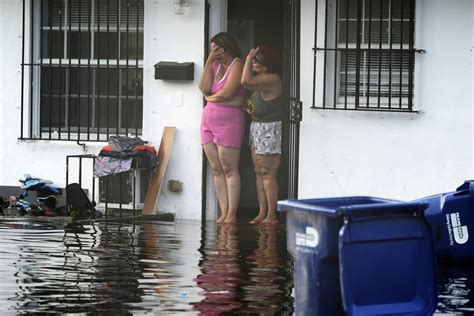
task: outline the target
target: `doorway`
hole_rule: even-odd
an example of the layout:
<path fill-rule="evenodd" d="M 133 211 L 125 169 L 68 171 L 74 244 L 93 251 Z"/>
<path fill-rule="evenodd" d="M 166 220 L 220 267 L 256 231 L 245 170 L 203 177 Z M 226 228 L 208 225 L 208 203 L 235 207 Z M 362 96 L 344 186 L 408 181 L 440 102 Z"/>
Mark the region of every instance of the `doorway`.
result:
<path fill-rule="evenodd" d="M 299 121 L 291 121 L 294 95 L 291 91 L 295 85 L 294 81 L 298 81 L 300 76 L 294 76 L 294 72 L 299 70 L 294 67 L 300 63 L 294 61 L 300 57 L 292 41 L 300 35 L 295 33 L 293 14 L 295 10 L 296 1 L 280 0 L 227 0 L 227 30 L 237 41 L 242 52 L 243 60 L 250 49 L 263 44 L 273 46 L 281 52 L 284 63 L 282 78 L 284 82 L 284 91 L 288 105 L 285 115 L 288 119 L 283 125 L 282 158 L 278 176 L 279 190 L 279 200 L 297 196 L 294 191 L 297 181 L 297 154 L 294 150 L 297 146 L 298 137 L 294 137 L 295 124 L 299 125 Z M 245 135 L 241 151 L 239 167 L 242 182 L 238 215 L 239 219 L 250 219 L 258 213 L 258 202 L 256 190 L 255 177 L 248 141 L 248 135 L 250 119 L 246 117 Z"/>

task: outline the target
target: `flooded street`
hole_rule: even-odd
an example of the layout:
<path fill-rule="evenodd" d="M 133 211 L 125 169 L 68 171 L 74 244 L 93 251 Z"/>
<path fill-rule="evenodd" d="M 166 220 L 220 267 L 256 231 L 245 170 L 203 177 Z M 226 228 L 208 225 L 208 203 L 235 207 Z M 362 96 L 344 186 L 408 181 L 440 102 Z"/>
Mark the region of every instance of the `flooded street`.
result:
<path fill-rule="evenodd" d="M 106 223 L 72 226 L 65 229 L 61 226 L 35 223 L 20 218 L 0 221 L 0 279 L 0 309 L 4 314 L 41 313 L 47 312 L 60 313 L 143 314 L 200 314 L 205 315 L 225 313 L 275 315 L 291 315 L 294 311 L 292 294 L 293 288 L 293 262 L 286 250 L 285 230 L 284 225 L 255 227 L 244 223 L 218 226 L 210 221 L 203 228 L 199 222 L 191 221 L 162 222 Z M 437 315 L 472 314 L 474 310 L 474 273 L 464 268 L 439 268 L 439 297 Z"/>
<path fill-rule="evenodd" d="M 188 221 L 124 224 L 102 223 L 93 225 L 73 226 L 65 230 L 61 227 L 34 223 L 19 219 L 1 222 L 0 227 L 1 244 L 0 249 L 0 275 L 2 282 L 0 289 L 0 310 L 9 313 L 35 313 L 40 312 L 79 313 L 100 312 L 113 314 L 154 313 L 166 312 L 172 314 L 210 312 L 245 312 L 271 314 L 292 314 L 292 304 L 291 261 L 286 254 L 283 227 L 263 227 L 259 229 L 246 225 L 224 225 L 220 227 L 210 222 L 202 231 L 200 222 Z"/>

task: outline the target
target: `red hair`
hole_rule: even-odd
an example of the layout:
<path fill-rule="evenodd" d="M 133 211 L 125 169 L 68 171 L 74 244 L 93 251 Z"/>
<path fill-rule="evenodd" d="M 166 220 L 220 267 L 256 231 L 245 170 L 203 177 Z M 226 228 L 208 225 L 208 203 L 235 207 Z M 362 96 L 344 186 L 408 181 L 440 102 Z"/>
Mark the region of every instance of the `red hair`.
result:
<path fill-rule="evenodd" d="M 256 54 L 260 57 L 259 59 L 261 60 L 263 65 L 267 67 L 268 71 L 271 73 L 275 73 L 280 74 L 282 70 L 282 58 L 279 52 L 274 47 L 264 45 L 259 47 L 258 54 Z"/>

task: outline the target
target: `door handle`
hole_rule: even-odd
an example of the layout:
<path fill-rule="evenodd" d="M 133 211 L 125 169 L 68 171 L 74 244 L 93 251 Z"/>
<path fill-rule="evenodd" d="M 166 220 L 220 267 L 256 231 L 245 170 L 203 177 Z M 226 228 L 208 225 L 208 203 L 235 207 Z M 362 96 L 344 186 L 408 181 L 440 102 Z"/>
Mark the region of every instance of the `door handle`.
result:
<path fill-rule="evenodd" d="M 291 98 L 291 107 L 290 122 L 293 123 L 297 123 L 301 121 L 302 121 L 302 105 L 303 105 L 302 101 L 299 100 L 295 98 Z"/>

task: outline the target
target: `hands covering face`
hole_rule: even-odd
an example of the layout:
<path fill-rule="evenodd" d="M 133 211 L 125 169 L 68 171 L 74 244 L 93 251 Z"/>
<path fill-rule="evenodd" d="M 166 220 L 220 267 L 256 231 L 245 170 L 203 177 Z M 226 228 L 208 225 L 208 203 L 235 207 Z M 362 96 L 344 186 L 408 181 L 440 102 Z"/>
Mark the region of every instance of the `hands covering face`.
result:
<path fill-rule="evenodd" d="M 211 62 L 215 61 L 222 57 L 225 51 L 225 49 L 212 43 L 211 46 L 211 51 L 209 55 L 208 60 Z"/>

